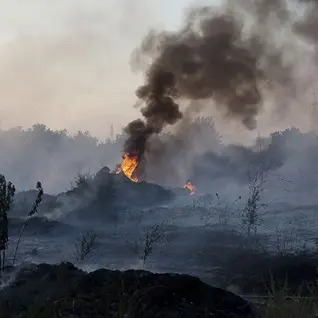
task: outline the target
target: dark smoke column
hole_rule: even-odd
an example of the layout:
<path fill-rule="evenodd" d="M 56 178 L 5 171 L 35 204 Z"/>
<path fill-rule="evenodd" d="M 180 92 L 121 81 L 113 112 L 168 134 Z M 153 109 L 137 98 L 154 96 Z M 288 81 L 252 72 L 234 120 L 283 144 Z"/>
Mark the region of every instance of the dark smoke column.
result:
<path fill-rule="evenodd" d="M 160 133 L 166 125 L 172 125 L 182 119 L 183 115 L 177 103 L 188 105 L 184 117 L 197 113 L 201 107 L 215 107 L 225 116 L 241 122 L 248 130 L 256 129 L 256 117 L 259 113 L 265 100 L 275 108 L 280 108 L 285 113 L 289 109 L 289 105 L 299 98 L 299 82 L 297 75 L 303 60 L 312 61 L 312 70 L 317 67 L 317 53 L 312 60 L 310 50 L 299 43 L 305 41 L 317 48 L 317 28 L 318 4 L 317 0 L 225 0 L 219 9 L 208 7 L 194 9 L 187 16 L 184 26 L 178 32 L 159 32 L 151 31 L 145 38 L 136 52 L 134 66 L 145 72 L 145 85 L 139 88 L 136 94 L 144 106 L 141 111 L 144 118 L 133 121 L 125 129 L 128 136 L 125 146 L 125 153 L 138 154 L 140 163 L 146 153 L 156 147 L 148 147 L 151 136 Z M 302 17 L 298 17 L 289 5 L 291 1 L 306 10 Z M 286 30 L 280 33 L 276 30 Z"/>
<path fill-rule="evenodd" d="M 172 125 L 182 118 L 182 113 L 180 112 L 178 104 L 175 103 L 174 99 L 176 90 L 175 87 L 176 81 L 173 73 L 159 68 L 153 70 L 149 70 L 147 78 L 147 84 L 139 88 L 136 93 L 138 98 L 144 102 L 145 106 L 140 110 L 144 118 L 144 121 L 138 119 L 128 124 L 125 131 L 129 136 L 125 144 L 125 152 L 131 154 L 137 154 L 141 160 L 146 149 L 147 142 L 151 135 L 160 133 L 166 125 Z"/>
<path fill-rule="evenodd" d="M 166 125 L 172 125 L 182 118 L 177 102 L 184 101 L 192 101 L 191 105 L 195 105 L 194 101 L 199 101 L 218 108 L 224 115 L 240 121 L 250 130 L 256 127 L 255 117 L 261 108 L 262 100 L 259 88 L 260 84 L 269 80 L 268 75 L 265 70 L 260 68 L 259 60 L 266 58 L 265 44 L 256 36 L 246 36 L 242 30 L 244 20 L 235 13 L 227 14 L 213 11 L 210 7 L 193 10 L 189 15 L 184 27 L 176 33 L 160 32 L 162 33 L 151 32 L 147 35 L 137 53 L 138 60 L 150 58 L 151 62 L 146 69 L 146 84 L 137 90 L 137 95 L 143 102 L 145 106 L 140 110 L 145 120 L 135 120 L 125 128 L 129 136 L 125 146 L 125 152 L 137 152 L 142 157 L 147 147 L 147 143 L 151 135 L 160 133 Z M 275 70 L 281 67 L 279 63 L 280 59 L 275 58 Z"/>

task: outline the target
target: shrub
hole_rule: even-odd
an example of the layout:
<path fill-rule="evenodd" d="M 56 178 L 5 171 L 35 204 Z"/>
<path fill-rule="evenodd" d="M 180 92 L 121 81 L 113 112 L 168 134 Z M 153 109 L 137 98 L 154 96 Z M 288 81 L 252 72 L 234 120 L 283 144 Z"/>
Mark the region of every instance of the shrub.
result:
<path fill-rule="evenodd" d="M 81 191 L 85 191 L 85 190 L 89 189 L 91 180 L 92 180 L 92 176 L 88 173 L 78 173 L 73 182 L 71 182 L 71 190 L 73 190 L 77 189 Z"/>
<path fill-rule="evenodd" d="M 15 193 L 15 186 L 11 182 L 7 182 L 4 176 L 0 174 L 0 272 L 4 270 L 5 262 L 5 252 L 7 248 L 8 242 L 8 212 L 10 211 L 13 201 Z"/>
<path fill-rule="evenodd" d="M 41 182 L 38 181 L 36 185 L 36 188 L 38 192 L 37 196 L 33 205 L 21 229 L 19 237 L 17 243 L 13 259 L 13 267 L 15 264 L 15 262 L 18 249 L 24 230 L 30 217 L 31 217 L 36 213 L 38 212 L 38 208 L 43 199 L 44 191 Z"/>
<path fill-rule="evenodd" d="M 128 244 L 132 245 L 134 253 L 135 253 L 142 262 L 143 267 L 145 267 L 147 261 L 152 254 L 154 249 L 156 245 L 163 242 L 164 235 L 163 224 L 163 223 L 159 224 L 156 224 L 147 229 L 145 229 L 143 234 L 138 240 L 134 242 L 126 241 Z"/>
<path fill-rule="evenodd" d="M 246 204 L 242 212 L 242 226 L 248 236 L 251 236 L 252 234 L 256 235 L 257 230 L 261 223 L 263 214 L 260 211 L 266 207 L 266 205 L 262 203 L 264 189 L 264 185 L 266 182 L 266 172 L 262 171 L 257 172 L 252 176 L 250 170 L 248 173 L 249 184 L 248 189 L 248 196 Z"/>
<path fill-rule="evenodd" d="M 76 240 L 75 245 L 75 251 L 74 256 L 77 262 L 79 263 L 83 263 L 86 258 L 96 249 L 96 244 L 97 234 L 92 231 L 88 231 L 81 236 L 81 237 Z"/>

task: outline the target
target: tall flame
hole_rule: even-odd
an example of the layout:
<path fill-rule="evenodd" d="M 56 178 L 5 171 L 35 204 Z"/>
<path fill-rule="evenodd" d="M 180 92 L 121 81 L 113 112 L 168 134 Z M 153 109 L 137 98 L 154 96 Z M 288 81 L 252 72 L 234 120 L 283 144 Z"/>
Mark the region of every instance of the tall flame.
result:
<path fill-rule="evenodd" d="M 121 164 L 120 167 L 117 168 L 116 172 L 117 174 L 121 172 L 122 172 L 131 180 L 135 182 L 137 182 L 139 181 L 138 177 L 135 176 L 134 173 L 138 165 L 138 155 L 128 154 L 130 153 L 126 153 L 123 155 L 123 159 Z"/>
<path fill-rule="evenodd" d="M 196 186 L 189 180 L 185 183 L 184 188 L 185 188 L 189 190 L 190 191 L 190 195 L 194 195 L 196 192 Z"/>

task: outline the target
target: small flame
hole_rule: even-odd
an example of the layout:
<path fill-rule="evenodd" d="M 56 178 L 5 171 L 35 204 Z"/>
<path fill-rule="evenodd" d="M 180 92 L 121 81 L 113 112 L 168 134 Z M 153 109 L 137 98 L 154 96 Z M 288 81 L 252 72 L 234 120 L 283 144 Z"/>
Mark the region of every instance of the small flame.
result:
<path fill-rule="evenodd" d="M 139 180 L 135 175 L 134 177 L 134 173 L 138 165 L 138 156 L 127 153 L 126 152 L 123 156 L 123 159 L 121 165 L 116 170 L 116 174 L 118 174 L 121 172 L 122 172 L 131 180 L 135 182 L 138 182 Z"/>
<path fill-rule="evenodd" d="M 194 195 L 196 192 L 196 188 L 194 184 L 189 180 L 185 183 L 184 188 L 185 188 L 189 190 L 190 191 L 190 195 Z"/>

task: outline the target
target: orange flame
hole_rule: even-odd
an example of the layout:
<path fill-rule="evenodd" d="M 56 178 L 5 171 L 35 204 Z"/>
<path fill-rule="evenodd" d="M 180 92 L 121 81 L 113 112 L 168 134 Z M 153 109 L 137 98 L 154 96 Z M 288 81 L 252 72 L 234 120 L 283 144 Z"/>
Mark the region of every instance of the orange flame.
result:
<path fill-rule="evenodd" d="M 134 173 L 138 165 L 138 156 L 127 153 L 126 152 L 123 156 L 123 159 L 121 165 L 116 170 L 117 175 L 118 173 L 122 172 L 131 180 L 135 182 L 138 182 L 139 180 L 135 175 L 134 177 Z"/>
<path fill-rule="evenodd" d="M 194 184 L 189 180 L 185 183 L 184 188 L 185 188 L 189 190 L 190 191 L 190 195 L 194 195 L 196 192 L 196 188 Z"/>

